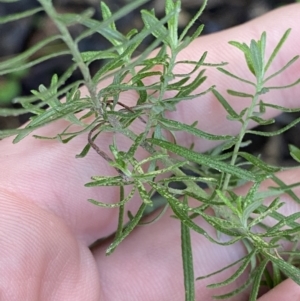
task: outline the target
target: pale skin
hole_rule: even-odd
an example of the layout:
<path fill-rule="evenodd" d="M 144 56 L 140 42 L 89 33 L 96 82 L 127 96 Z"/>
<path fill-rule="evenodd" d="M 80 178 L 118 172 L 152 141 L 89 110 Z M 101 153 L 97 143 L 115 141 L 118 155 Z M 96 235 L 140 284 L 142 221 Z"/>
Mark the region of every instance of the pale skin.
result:
<path fill-rule="evenodd" d="M 105 242 L 92 250 L 88 248 L 93 242 L 114 232 L 117 224 L 117 211 L 97 207 L 87 202 L 87 198 L 100 199 L 108 203 L 118 202 L 118 189 L 84 188 L 83 184 L 89 181 L 91 175 L 107 175 L 116 173 L 92 150 L 85 159 L 74 159 L 88 140 L 86 134 L 65 145 L 52 141 L 41 141 L 30 137 L 15 145 L 11 144 L 11 138 L 0 142 L 1 173 L 0 178 L 0 297 L 1 301 L 87 300 L 91 301 L 140 300 L 149 301 L 164 300 L 183 301 L 184 294 L 180 248 L 180 224 L 170 217 L 170 211 L 154 225 L 137 229 L 122 243 L 112 256 L 106 258 L 105 250 L 110 242 Z M 292 27 L 292 33 L 270 71 L 278 69 L 293 56 L 300 53 L 299 26 L 300 4 L 294 4 L 277 10 L 244 25 L 219 33 L 200 38 L 181 54 L 180 58 L 197 60 L 204 50 L 209 50 L 208 62 L 229 61 L 228 70 L 252 79 L 243 62 L 243 55 L 227 44 L 230 39 L 247 43 L 253 38 L 258 39 L 263 30 L 268 34 L 267 50 L 268 54 L 287 28 Z M 188 123 L 198 119 L 198 127 L 211 133 L 236 134 L 240 124 L 227 121 L 223 109 L 211 94 L 184 104 L 170 117 Z M 210 273 L 236 260 L 245 254 L 245 248 L 241 245 L 224 248 L 212 244 L 199 235 L 192 233 L 196 276 Z M 300 288 L 290 279 L 261 297 L 259 301 L 300 300 Z M 291 89 L 272 92 L 263 99 L 270 102 L 289 107 L 299 107 L 300 85 Z M 222 290 L 210 290 L 206 288 L 207 284 L 224 279 L 229 275 L 230 271 L 207 280 L 196 282 L 197 300 L 212 300 L 212 295 L 223 293 L 240 285 L 242 280 Z M 218 90 L 225 95 L 226 88 L 244 89 L 241 84 L 209 69 L 208 84 L 217 84 Z M 288 84 L 299 78 L 300 62 L 298 61 L 283 75 L 272 82 L 278 85 Z M 59 121 L 38 131 L 39 135 L 54 135 L 64 128 L 67 122 Z M 300 169 L 279 174 L 287 184 L 299 181 Z M 285 213 L 290 214 L 300 210 L 299 205 L 294 204 L 286 195 L 283 200 L 287 202 Z M 210 142 L 196 140 L 194 145 L 197 150 L 204 151 L 212 147 Z M 129 106 L 133 106 L 137 95 L 126 93 L 121 100 Z M 235 109 L 239 110 L 247 104 L 244 100 L 228 98 Z M 127 208 L 134 211 L 141 202 L 136 197 Z M 178 139 L 187 146 L 193 139 L 183 135 Z M 109 137 L 104 135 L 98 141 L 104 149 Z M 247 300 L 248 291 L 231 300 Z M 269 110 L 265 116 L 275 116 L 277 112 Z M 179 71 L 184 73 L 190 66 L 181 66 Z M 141 124 L 136 122 L 134 130 L 139 131 Z M 139 157 L 147 156 L 144 152 L 140 152 Z M 128 146 L 128 140 L 124 139 L 123 144 Z M 271 182 L 262 184 L 267 187 Z"/>

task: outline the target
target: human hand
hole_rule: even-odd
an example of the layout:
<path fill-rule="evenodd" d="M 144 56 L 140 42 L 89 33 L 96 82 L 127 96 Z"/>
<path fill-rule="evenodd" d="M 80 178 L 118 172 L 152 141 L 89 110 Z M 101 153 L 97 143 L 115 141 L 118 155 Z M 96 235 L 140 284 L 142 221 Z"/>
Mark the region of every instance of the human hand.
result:
<path fill-rule="evenodd" d="M 184 293 L 180 245 L 180 223 L 170 218 L 168 212 L 156 223 L 148 227 L 137 228 L 116 250 L 110 257 L 105 257 L 105 250 L 109 243 L 107 240 L 91 250 L 89 246 L 98 239 L 109 236 L 117 229 L 117 210 L 99 208 L 85 201 L 89 198 L 100 199 L 108 203 L 115 203 L 118 199 L 118 190 L 109 188 L 84 188 L 84 184 L 89 181 L 91 175 L 110 175 L 114 172 L 97 154 L 91 151 L 84 159 L 75 159 L 75 154 L 79 153 L 88 139 L 84 134 L 65 145 L 60 144 L 56 141 L 43 141 L 29 137 L 13 147 L 9 138 L 0 142 L 0 156 L 2 171 L 0 178 L 0 276 L 0 301 L 85 300 L 123 301 L 132 300 L 166 300 L 183 301 Z M 268 49 L 270 50 L 288 27 L 293 29 L 288 42 L 273 65 L 273 70 L 277 70 L 290 58 L 297 54 L 300 48 L 298 19 L 300 11 L 300 5 L 296 4 L 282 8 L 249 23 L 223 32 L 200 38 L 181 54 L 181 58 L 195 60 L 201 55 L 203 51 L 208 50 L 208 62 L 230 61 L 230 70 L 246 74 L 246 70 L 241 63 L 243 57 L 226 43 L 230 40 L 248 41 L 252 38 L 258 38 L 264 30 L 268 35 Z M 217 134 L 226 133 L 237 134 L 239 125 L 226 121 L 226 113 L 212 95 L 190 101 L 171 114 L 172 118 L 188 123 L 198 119 L 198 125 L 203 130 Z M 242 245 L 236 245 L 225 248 L 210 243 L 202 236 L 192 233 L 195 268 L 195 276 L 205 275 L 231 263 L 244 255 L 245 251 Z M 300 288 L 289 280 L 262 297 L 259 301 L 294 300 L 300 299 Z M 299 106 L 294 95 L 300 95 L 300 86 L 288 90 L 281 90 L 268 94 L 270 102 L 289 107 Z M 225 289 L 213 290 L 206 289 L 207 284 L 226 278 L 228 271 L 207 280 L 196 282 L 196 290 L 197 300 L 212 300 L 212 295 L 224 293 Z M 209 83 L 217 84 L 219 92 L 223 92 L 230 84 L 225 77 L 207 70 Z M 205 151 L 214 146 L 210 141 L 192 141 L 190 136 L 178 136 L 181 143 L 188 144 L 194 142 L 196 151 Z M 59 121 L 38 131 L 39 135 L 50 136 L 55 134 L 66 125 L 66 121 Z M 298 62 L 290 68 L 287 76 L 278 80 L 275 84 L 290 82 L 296 77 L 300 66 Z M 300 169 L 279 174 L 286 183 L 292 183 L 300 174 Z M 282 197 L 288 203 L 285 207 L 289 214 L 299 211 L 299 206 L 291 202 L 287 196 Z M 134 105 L 136 95 L 127 91 L 121 100 L 128 105 Z M 237 110 L 247 105 L 245 101 L 231 99 L 231 105 Z M 136 198 L 128 204 L 127 210 L 136 211 L 140 200 Z M 249 292 L 246 292 L 230 300 L 246 300 Z M 110 135 L 103 133 L 101 143 L 105 148 Z M 187 73 L 188 66 L 181 66 L 178 72 Z M 226 290 L 233 289 L 241 284 L 241 279 Z M 276 111 L 268 110 L 267 117 L 275 116 Z M 129 142 L 124 138 L 124 145 Z M 135 130 L 139 132 L 138 123 Z M 267 187 L 270 183 L 263 183 Z"/>

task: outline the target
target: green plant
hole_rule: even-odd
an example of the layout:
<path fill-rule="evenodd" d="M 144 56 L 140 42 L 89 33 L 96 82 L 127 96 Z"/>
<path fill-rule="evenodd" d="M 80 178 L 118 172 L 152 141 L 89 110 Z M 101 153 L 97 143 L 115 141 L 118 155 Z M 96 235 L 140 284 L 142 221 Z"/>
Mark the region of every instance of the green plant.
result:
<path fill-rule="evenodd" d="M 210 288 L 224 286 L 236 280 L 248 267 L 250 271 L 247 281 L 239 288 L 225 295 L 215 297 L 220 299 L 233 297 L 252 284 L 250 300 L 256 300 L 260 286 L 265 285 L 271 288 L 281 282 L 285 274 L 300 285 L 300 271 L 297 267 L 298 259 L 296 251 L 300 225 L 296 220 L 300 217 L 299 212 L 286 217 L 277 211 L 285 204 L 280 201 L 280 193 L 288 193 L 296 203 L 300 201 L 292 190 L 297 184 L 287 186 L 274 175 L 282 168 L 269 165 L 259 158 L 242 150 L 246 143 L 244 139 L 246 133 L 268 136 L 280 134 L 300 122 L 299 118 L 278 132 L 261 132 L 248 129 L 249 121 L 262 125 L 273 123 L 274 119 L 264 120 L 263 114 L 268 106 L 284 112 L 298 111 L 263 102 L 264 94 L 274 89 L 285 89 L 300 83 L 299 79 L 287 86 L 275 87 L 268 85 L 269 80 L 280 74 L 296 61 L 299 56 L 292 58 L 278 71 L 270 75 L 265 75 L 290 33 L 290 28 L 285 32 L 269 58 L 264 57 L 268 34 L 263 33 L 258 41 L 252 40 L 249 45 L 233 41 L 229 43 L 243 52 L 248 69 L 254 76 L 253 82 L 233 74 L 226 69 L 225 63 L 213 64 L 206 62 L 206 52 L 196 61 L 176 61 L 178 54 L 200 35 L 204 25 L 199 26 L 192 36 L 188 38 L 187 33 L 206 7 L 206 1 L 182 33 L 178 36 L 178 20 L 180 9 L 180 1 L 166 0 L 166 16 L 160 20 L 156 18 L 154 11 L 141 10 L 144 27 L 140 32 L 133 30 L 123 36 L 113 22 L 147 0 L 135 1 L 113 15 L 105 4 L 101 3 L 103 22 L 92 19 L 93 12 L 89 9 L 81 14 L 58 14 L 49 0 L 39 0 L 41 7 L 24 13 L 0 19 L 3 23 L 44 10 L 56 25 L 60 33 L 39 43 L 22 54 L 0 63 L 0 76 L 24 69 L 54 56 L 70 54 L 75 62 L 61 77 L 53 75 L 49 88 L 41 85 L 37 91 L 32 91 L 33 96 L 16 98 L 24 109 L 1 109 L 1 115 L 19 114 L 30 112 L 33 116 L 24 128 L 0 132 L 1 138 L 16 135 L 14 142 L 18 142 L 37 129 L 59 119 L 66 119 L 70 125 L 54 137 L 35 137 L 41 139 L 57 139 L 64 144 L 86 132 L 88 140 L 78 158 L 84 157 L 89 151 L 95 150 L 119 175 L 111 177 L 93 175 L 86 187 L 103 186 L 117 186 L 120 190 L 120 201 L 115 204 L 107 204 L 99 200 L 88 200 L 96 205 L 108 208 L 119 207 L 119 222 L 114 240 L 106 252 L 110 255 L 141 221 L 146 209 L 154 205 L 155 201 L 152 197 L 156 191 L 166 199 L 166 203 L 181 222 L 182 252 L 186 300 L 194 300 L 194 277 L 190 231 L 195 231 L 214 243 L 226 246 L 242 241 L 248 251 L 247 255 L 232 264 L 240 264 L 236 272 L 223 282 L 211 284 Z M 197 128 L 197 120 L 190 125 L 166 118 L 166 112 L 175 110 L 178 103 L 202 96 L 212 92 L 228 115 L 228 119 L 242 124 L 238 136 L 210 134 Z M 236 113 L 224 96 L 220 94 L 214 85 L 198 93 L 193 92 L 205 82 L 206 77 L 204 68 L 213 68 L 236 81 L 241 81 L 251 86 L 253 93 L 231 90 L 226 91 L 232 96 L 250 99 L 251 105 Z M 193 145 L 186 147 L 176 143 L 176 132 L 184 132 L 198 137 L 222 142 L 221 146 L 204 155 L 193 151 Z M 77 46 L 79 41 L 95 32 L 99 33 L 111 42 L 111 48 L 104 51 L 91 51 L 80 53 Z M 67 45 L 67 49 L 34 61 L 29 60 L 32 54 L 54 40 L 61 40 Z M 124 225 L 125 206 L 136 192 L 140 195 L 142 201 L 137 213 L 128 212 L 131 221 Z M 199 216 L 215 229 L 219 237 L 225 234 L 231 238 L 226 241 L 211 236 L 194 221 Z M 136 91 L 138 98 L 136 105 L 131 108 L 121 102 L 121 93 L 130 90 Z M 156 39 L 138 58 L 131 60 L 135 50 L 148 35 L 153 35 Z M 73 40 L 67 28 L 76 22 L 86 26 L 86 31 Z M 104 131 L 111 133 L 110 154 L 105 153 L 100 147 L 101 135 Z M 132 144 L 127 152 L 119 150 L 116 134 L 122 134 L 131 140 Z M 63 85 L 77 67 L 81 70 L 82 79 L 65 87 Z M 189 74 L 174 74 L 174 68 L 179 64 L 189 64 L 194 67 Z M 269 177 L 279 185 L 263 192 L 258 191 L 260 184 Z M 98 60 L 105 60 L 105 64 L 92 77 L 88 68 L 91 63 Z M 235 194 L 234 189 L 247 182 L 252 183 L 246 196 Z M 135 121 L 144 124 L 142 134 L 137 134 L 129 127 Z M 148 158 L 140 161 L 135 157 L 138 147 L 148 151 Z M 293 250 L 288 252 L 279 247 L 283 240 L 293 243 Z M 290 145 L 291 155 L 299 162 L 299 149 Z M 172 189 L 169 183 L 184 182 L 185 189 Z M 88 88 L 89 97 L 81 96 L 79 87 L 83 84 Z M 110 84 L 98 91 L 98 84 L 108 78 L 112 79 Z M 266 216 L 276 221 L 272 227 L 264 223 Z M 161 47 L 155 57 L 148 57 L 152 50 Z M 273 201 L 267 206 L 263 201 L 268 197 L 274 197 Z M 190 206 L 189 198 L 199 201 L 197 206 Z M 188 176 L 187 170 L 193 170 L 197 176 Z M 206 190 L 199 187 L 198 181 L 206 184 Z M 130 192 L 125 195 L 124 186 L 130 186 Z M 173 97 L 165 97 L 167 91 L 173 93 Z M 73 132 L 71 125 L 76 125 L 79 130 Z M 207 214 L 207 209 L 213 209 L 214 215 Z M 270 263 L 272 271 L 265 268 Z M 172 177 L 160 177 L 172 173 Z M 169 153 L 175 154 L 176 158 L 170 157 Z M 59 100 L 64 95 L 64 101 Z"/>

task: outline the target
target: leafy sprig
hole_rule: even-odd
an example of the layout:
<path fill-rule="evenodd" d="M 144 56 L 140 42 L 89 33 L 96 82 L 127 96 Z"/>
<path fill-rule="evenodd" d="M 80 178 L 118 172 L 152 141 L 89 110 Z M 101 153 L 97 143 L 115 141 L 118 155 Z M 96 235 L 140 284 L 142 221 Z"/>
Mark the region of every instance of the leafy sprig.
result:
<path fill-rule="evenodd" d="M 269 85 L 269 81 L 288 69 L 300 56 L 295 56 L 282 67 L 269 76 L 268 71 L 289 36 L 291 29 L 286 30 L 268 59 L 266 55 L 267 33 L 263 32 L 259 40 L 252 40 L 249 44 L 231 41 L 231 45 L 242 51 L 247 66 L 252 75 L 253 81 L 227 70 L 224 63 L 210 63 L 206 61 L 207 52 L 199 56 L 198 61 L 177 61 L 178 54 L 202 33 L 203 25 L 199 25 L 190 38 L 187 34 L 206 6 L 207 0 L 179 35 L 178 24 L 181 1 L 165 0 L 165 16 L 161 20 L 156 17 L 154 10 L 141 10 L 141 16 L 144 26 L 140 31 L 134 29 L 125 35 L 118 30 L 115 21 L 147 1 L 143 0 L 133 1 L 113 15 L 106 4 L 100 3 L 103 21 L 92 19 L 93 11 L 89 9 L 80 14 L 58 14 L 51 1 L 39 0 L 39 8 L 0 19 L 0 23 L 5 23 L 44 11 L 58 28 L 59 33 L 40 42 L 23 53 L 0 63 L 0 75 L 28 68 L 58 55 L 70 55 L 73 60 L 72 66 L 61 76 L 53 75 L 49 88 L 41 84 L 29 97 L 20 97 L 14 100 L 22 105 L 23 109 L 0 109 L 1 116 L 22 114 L 29 111 L 33 116 L 23 129 L 0 131 L 0 138 L 15 135 L 15 144 L 39 128 L 60 119 L 66 119 L 70 124 L 54 137 L 34 136 L 40 139 L 56 139 L 64 144 L 85 133 L 89 138 L 77 158 L 85 157 L 89 151 L 96 151 L 100 160 L 104 160 L 117 172 L 116 176 L 91 175 L 91 180 L 85 187 L 106 186 L 115 186 L 120 188 L 120 200 L 114 204 L 107 204 L 101 200 L 89 199 L 91 203 L 101 207 L 119 209 L 118 227 L 113 241 L 106 251 L 110 255 L 126 237 L 140 224 L 145 212 L 156 208 L 155 194 L 159 193 L 165 200 L 165 208 L 169 207 L 181 225 L 181 241 L 184 277 L 185 297 L 187 301 L 195 300 L 193 257 L 190 230 L 202 235 L 212 243 L 226 246 L 243 242 L 247 251 L 244 257 L 224 268 L 209 275 L 197 277 L 198 280 L 212 276 L 238 264 L 237 270 L 222 282 L 210 284 L 208 288 L 213 289 L 231 284 L 249 270 L 249 276 L 243 285 L 226 294 L 214 297 L 218 299 L 230 298 L 251 286 L 250 300 L 256 300 L 261 286 L 266 285 L 271 288 L 281 282 L 284 274 L 300 284 L 299 258 L 297 252 L 300 225 L 297 221 L 300 216 L 297 212 L 286 217 L 277 211 L 285 204 L 280 199 L 281 193 L 287 193 L 296 203 L 300 201 L 292 190 L 300 184 L 287 185 L 274 175 L 281 168 L 264 163 L 261 158 L 241 150 L 248 142 L 244 140 L 246 133 L 268 136 L 281 134 L 299 122 L 299 118 L 279 131 L 267 132 L 249 130 L 249 123 L 253 121 L 260 125 L 275 123 L 274 119 L 264 119 L 264 113 L 268 107 L 284 112 L 291 112 L 300 110 L 281 107 L 264 101 L 265 96 L 270 90 L 290 88 L 300 83 L 300 79 L 284 86 L 275 87 Z M 208 133 L 197 127 L 197 120 L 190 125 L 167 118 L 167 112 L 177 110 L 177 103 L 201 97 L 211 92 L 227 113 L 228 121 L 240 122 L 241 128 L 237 136 Z M 205 68 L 215 68 L 223 74 L 250 86 L 253 92 L 226 90 L 230 96 L 245 99 L 251 104 L 239 112 L 230 105 L 230 101 L 213 86 L 200 90 L 206 80 Z M 193 146 L 181 146 L 176 139 L 177 132 L 183 132 L 198 138 L 219 141 L 222 145 L 205 154 L 201 154 L 193 150 Z M 95 32 L 110 41 L 111 46 L 108 50 L 79 52 L 78 42 Z M 62 41 L 66 47 L 61 52 L 49 54 L 34 60 L 30 58 L 40 49 L 57 40 Z M 128 212 L 129 222 L 125 224 L 126 205 L 138 193 L 142 202 L 136 213 Z M 122 102 L 122 93 L 131 90 L 137 93 L 137 104 L 130 108 Z M 149 34 L 156 39 L 138 58 L 133 59 L 134 53 Z M 122 134 L 131 140 L 131 145 L 126 152 L 119 150 L 117 134 Z M 104 131 L 111 134 L 109 153 L 104 152 L 99 145 Z M 76 23 L 85 27 L 85 31 L 75 38 L 70 35 L 68 27 Z M 187 74 L 177 74 L 173 71 L 178 64 L 189 64 L 193 69 Z M 262 192 L 258 189 L 262 182 L 269 177 L 278 185 Z M 82 73 L 82 79 L 66 86 L 66 82 L 77 68 Z M 252 182 L 246 195 L 239 195 L 233 190 L 246 182 Z M 218 235 L 214 237 L 207 232 L 201 224 L 195 221 L 196 217 L 213 227 Z M 93 76 L 89 70 L 89 65 L 102 59 L 104 63 Z M 140 122 L 144 128 L 141 134 L 136 134 L 130 127 L 133 122 Z M 300 163 L 300 150 L 291 144 L 290 151 L 293 158 Z M 135 153 L 141 148 L 148 152 L 148 158 L 139 161 Z M 293 249 L 287 252 L 282 246 L 285 241 L 292 243 Z M 158 46 L 162 46 L 155 57 L 148 57 L 152 50 Z M 99 89 L 99 83 L 108 78 L 112 79 L 108 85 Z M 87 87 L 88 95 L 82 95 L 79 88 L 83 84 Z M 183 183 L 185 188 L 175 188 L 170 184 Z M 198 201 L 196 205 L 190 206 L 190 198 Z M 269 205 L 264 204 L 267 198 L 274 198 Z M 208 214 L 208 209 L 213 210 L 215 215 Z M 72 125 L 76 125 L 78 130 L 72 131 Z M 222 237 L 225 233 L 229 237 L 225 241 Z M 206 191 L 200 186 L 200 182 L 206 186 Z M 124 185 L 130 188 L 126 195 Z M 265 221 L 273 219 L 273 224 Z M 270 263 L 271 269 L 265 269 Z"/>

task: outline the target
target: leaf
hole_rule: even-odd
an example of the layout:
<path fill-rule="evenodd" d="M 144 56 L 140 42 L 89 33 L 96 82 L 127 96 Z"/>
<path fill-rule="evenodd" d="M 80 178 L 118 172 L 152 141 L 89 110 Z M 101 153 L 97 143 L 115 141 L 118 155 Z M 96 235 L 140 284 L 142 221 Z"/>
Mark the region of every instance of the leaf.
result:
<path fill-rule="evenodd" d="M 219 171 L 231 174 L 243 179 L 250 181 L 255 181 L 259 180 L 262 176 L 260 175 L 256 175 L 251 172 L 229 164 L 220 161 L 214 160 L 214 158 L 208 155 L 198 153 L 187 149 L 181 146 L 172 144 L 172 143 L 158 139 L 153 138 L 147 140 L 152 143 L 168 150 L 189 160 L 196 163 L 210 167 Z"/>
<path fill-rule="evenodd" d="M 276 211 L 285 204 L 282 202 L 280 202 L 280 198 L 276 198 L 268 207 L 264 212 L 259 214 L 259 216 L 252 220 L 252 222 L 248 224 L 248 227 L 249 229 L 254 226 L 258 224 L 264 219 L 272 213 Z"/>
<path fill-rule="evenodd" d="M 218 70 L 226 75 L 236 79 L 240 81 L 244 82 L 255 87 L 255 84 L 252 82 L 244 79 L 236 75 L 235 75 L 232 73 L 221 67 L 217 67 L 217 71 Z"/>
<path fill-rule="evenodd" d="M 81 52 L 81 56 L 84 62 L 91 62 L 96 60 L 109 59 L 113 59 L 118 57 L 118 55 L 117 54 L 110 51 L 84 51 L 86 52 Z"/>
<path fill-rule="evenodd" d="M 229 220 L 213 216 L 208 215 L 203 212 L 202 212 L 197 209 L 193 209 L 192 211 L 199 214 L 201 216 L 202 216 L 205 221 L 212 226 L 218 231 L 225 234 L 230 236 L 231 237 L 237 237 L 238 239 L 242 239 L 243 234 L 238 230 L 243 230 L 240 224 L 234 223 Z"/>
<path fill-rule="evenodd" d="M 195 292 L 194 281 L 195 283 L 194 275 L 193 260 L 192 247 L 190 233 L 190 228 L 187 226 L 182 222 L 181 223 L 181 247 L 184 276 L 185 296 L 185 301 L 194 301 L 195 299 Z M 187 199 L 185 196 L 184 201 L 184 202 L 187 206 Z"/>
<path fill-rule="evenodd" d="M 177 121 L 163 118 L 161 118 L 157 120 L 160 123 L 165 127 L 170 130 L 177 131 L 184 131 L 189 133 L 195 136 L 209 140 L 227 140 L 235 138 L 233 136 L 225 135 L 215 135 L 207 133 L 198 129 L 193 126 L 188 125 Z"/>
<path fill-rule="evenodd" d="M 268 120 L 255 116 L 251 116 L 250 119 L 251 119 L 260 125 L 267 125 L 275 123 L 275 119 L 271 118 L 273 119 L 266 119 Z"/>
<path fill-rule="evenodd" d="M 153 205 L 153 203 L 149 195 L 149 194 L 144 187 L 142 182 L 138 181 L 135 181 L 135 186 L 137 189 L 140 195 L 143 202 L 144 203 L 148 205 Z"/>
<path fill-rule="evenodd" d="M 273 173 L 277 172 L 281 170 L 281 168 L 279 167 L 272 166 L 266 163 L 257 157 L 249 153 L 243 152 L 239 152 L 238 155 L 244 158 L 255 166 L 262 170 L 267 172 L 268 173 Z"/>
<path fill-rule="evenodd" d="M 25 18 L 33 15 L 44 10 L 40 7 L 32 9 L 28 10 L 27 10 L 23 12 L 11 14 L 8 15 L 3 17 L 0 17 L 0 24 L 4 24 L 12 21 L 19 20 L 23 18 Z"/>
<path fill-rule="evenodd" d="M 159 185 L 153 182 L 149 183 L 158 193 L 164 197 L 165 197 L 174 213 L 180 220 L 180 221 L 193 230 L 198 233 L 202 235 L 212 242 L 221 245 L 229 245 L 234 243 L 240 239 L 241 238 L 236 238 L 226 242 L 220 242 L 214 239 L 204 230 L 195 223 L 189 218 L 186 218 L 186 211 L 190 209 L 189 207 L 181 202 L 180 202 L 170 193 L 164 188 L 163 188 Z"/>
<path fill-rule="evenodd" d="M 69 56 L 71 54 L 69 50 L 62 50 L 64 51 L 60 51 L 43 56 L 35 60 L 33 60 L 27 63 L 23 62 L 19 66 L 10 68 L 11 69 L 6 69 L 2 71 L 0 71 L 0 75 L 3 75 L 19 71 L 28 69 L 34 66 L 43 62 L 52 59 L 50 58 L 55 58 L 59 56 L 63 56 L 67 55 Z"/>
<path fill-rule="evenodd" d="M 246 259 L 248 255 L 246 256 L 245 256 L 232 263 L 225 267 L 212 273 L 208 274 L 204 276 L 200 276 L 196 278 L 196 280 L 200 280 L 205 279 L 220 273 L 231 267 L 232 267 L 238 263 L 245 260 Z"/>
<path fill-rule="evenodd" d="M 107 249 L 106 251 L 106 255 L 109 255 L 113 253 L 113 252 L 116 248 L 132 231 L 138 224 L 142 217 L 145 209 L 148 205 L 144 203 L 139 207 L 139 208 L 135 216 L 132 217 L 132 218 L 123 231 L 122 234 L 113 241 Z"/>
<path fill-rule="evenodd" d="M 227 90 L 227 93 L 233 96 L 241 97 L 246 98 L 253 98 L 253 95 L 252 94 L 248 94 L 246 93 L 233 90 L 229 90 L 231 89 Z"/>
<path fill-rule="evenodd" d="M 180 1 L 177 1 L 173 2 L 173 0 L 166 0 L 165 5 L 165 11 L 167 16 L 171 14 L 173 14 L 173 16 L 167 21 L 169 33 L 170 41 L 170 45 L 172 49 L 176 49 L 176 48 L 178 44 L 178 21 L 180 9 Z"/>
<path fill-rule="evenodd" d="M 286 30 L 279 42 L 276 46 L 271 55 L 267 63 L 264 68 L 264 72 L 266 72 L 269 68 L 275 58 L 279 52 L 284 43 L 288 37 L 291 31 L 291 28 L 287 29 L 289 30 Z"/>
<path fill-rule="evenodd" d="M 133 181 L 124 181 L 124 179 L 120 176 L 110 177 L 112 176 L 93 176 L 92 179 L 93 181 L 85 184 L 85 187 L 89 187 L 106 186 L 113 186 L 128 185 L 133 184 Z"/>
<path fill-rule="evenodd" d="M 299 163 L 300 163 L 300 149 L 297 147 L 293 145 L 289 144 L 288 146 L 289 148 L 290 154 L 293 158 L 293 159 Z"/>
<path fill-rule="evenodd" d="M 193 81 L 193 82 L 185 86 L 182 86 L 180 90 L 175 97 L 179 97 L 179 98 L 183 97 L 190 96 L 191 93 L 195 90 L 205 81 L 207 77 L 203 75 L 205 71 L 206 70 L 203 70 L 199 72 L 199 73 Z"/>
<path fill-rule="evenodd" d="M 169 166 L 166 168 L 162 168 L 154 171 L 141 174 L 135 175 L 134 176 L 135 179 L 139 179 L 140 180 L 152 178 L 156 176 L 164 173 L 171 172 L 187 164 L 186 163 L 185 161 L 181 161 L 183 162 L 178 162 Z"/>
<path fill-rule="evenodd" d="M 213 89 L 212 91 L 215 96 L 224 108 L 229 115 L 235 119 L 240 119 L 240 118 L 239 114 L 234 111 L 234 110 L 226 100 L 217 90 Z"/>
<path fill-rule="evenodd" d="M 238 42 L 234 41 L 230 41 L 229 44 L 237 48 L 243 52 L 245 57 L 248 68 L 253 75 L 255 76 L 255 70 L 254 68 L 252 59 L 251 54 L 250 48 L 244 43 L 242 44 Z"/>
<path fill-rule="evenodd" d="M 215 299 L 225 299 L 232 298 L 232 297 L 237 295 L 243 291 L 248 287 L 249 287 L 254 280 L 255 274 L 256 273 L 251 273 L 248 277 L 248 279 L 240 286 L 236 289 L 228 293 L 221 295 L 216 295 L 212 297 Z"/>
<path fill-rule="evenodd" d="M 69 103 L 64 103 L 59 106 L 50 109 L 45 111 L 41 114 L 38 116 L 33 117 L 31 121 L 29 122 L 25 128 L 19 129 L 16 131 L 18 134 L 13 141 L 13 143 L 17 143 L 28 135 L 33 131 L 38 128 L 50 123 L 54 121 L 65 117 L 71 113 L 73 113 L 82 109 L 87 109 L 90 107 L 90 103 L 86 103 L 86 102 L 82 100 L 80 101 L 76 101 Z"/>
<path fill-rule="evenodd" d="M 265 256 L 273 263 L 278 266 L 278 267 L 287 277 L 292 279 L 293 281 L 299 285 L 300 285 L 300 270 L 296 267 L 285 261 L 268 252 L 264 251 L 262 251 Z"/>
<path fill-rule="evenodd" d="M 268 137 L 270 137 L 281 134 L 293 127 L 300 122 L 300 117 L 294 120 L 289 124 L 282 128 L 276 131 L 269 132 L 265 132 L 252 130 L 247 130 L 246 133 L 257 135 Z"/>
<path fill-rule="evenodd" d="M 154 11 L 149 12 L 151 11 L 142 10 L 141 12 L 141 16 L 146 28 L 149 29 L 153 29 L 152 34 L 157 38 L 161 39 L 166 44 L 170 46 L 170 39 L 169 34 L 167 30 L 161 22 L 155 17 L 154 12 Z M 175 13 L 168 15 L 168 19 L 171 19 L 174 14 Z"/>
<path fill-rule="evenodd" d="M 189 30 L 199 18 L 202 14 L 204 10 L 207 5 L 207 0 L 204 0 L 200 8 L 197 12 L 185 27 L 181 34 L 179 38 L 179 41 L 181 41 L 185 38 Z M 197 31 L 197 37 L 199 34 Z M 198 31 L 199 31 L 199 26 L 197 30 Z M 193 40 L 192 38 L 191 41 Z M 195 38 L 194 36 L 193 38 Z M 201 30 L 202 32 L 202 29 Z"/>
<path fill-rule="evenodd" d="M 269 261 L 268 259 L 264 259 L 257 268 L 254 275 L 252 287 L 251 292 L 249 299 L 249 301 L 256 301 L 258 296 L 259 290 L 261 286 L 262 277 L 267 265 L 268 261 Z"/>
<path fill-rule="evenodd" d="M 9 59 L 5 59 L 4 61 L 0 62 L 0 70 L 4 70 L 11 67 L 15 66 L 15 67 L 22 64 L 31 56 L 38 51 L 48 44 L 52 43 L 53 42 L 62 38 L 60 35 L 55 35 L 41 41 L 22 53 L 14 57 Z"/>
<path fill-rule="evenodd" d="M 217 288 L 228 285 L 229 284 L 237 280 L 242 274 L 245 271 L 253 257 L 256 255 L 256 250 L 252 250 L 248 255 L 243 258 L 242 263 L 239 268 L 235 271 L 233 275 L 230 276 L 230 277 L 223 281 L 218 283 L 211 284 L 206 287 L 211 288 Z"/>
<path fill-rule="evenodd" d="M 266 103 L 261 101 L 260 104 L 263 108 L 268 107 L 270 107 L 276 109 L 280 111 L 289 113 L 292 112 L 300 112 L 300 108 L 292 108 L 284 107 L 270 103 Z"/>
<path fill-rule="evenodd" d="M 271 79 L 272 78 L 278 75 L 288 68 L 289 67 L 297 60 L 298 60 L 299 56 L 300 55 L 296 55 L 296 56 L 292 58 L 292 59 L 276 72 L 267 77 L 263 82 L 264 83 L 265 83 Z"/>
<path fill-rule="evenodd" d="M 274 90 L 285 89 L 290 88 L 299 84 L 300 82 L 300 78 L 298 79 L 294 82 L 290 84 L 283 86 L 271 86 L 265 87 L 265 89 Z"/>
<path fill-rule="evenodd" d="M 130 201 L 135 193 L 136 190 L 137 189 L 133 188 L 126 198 L 121 199 L 120 202 L 116 203 L 106 203 L 94 200 L 95 199 L 88 199 L 88 201 L 97 206 L 107 208 L 115 208 L 124 206 L 128 201 Z M 123 186 L 120 186 L 120 188 L 121 190 Z"/>

